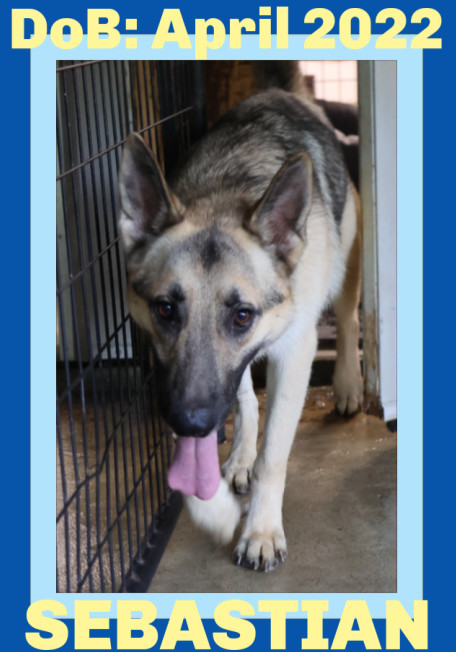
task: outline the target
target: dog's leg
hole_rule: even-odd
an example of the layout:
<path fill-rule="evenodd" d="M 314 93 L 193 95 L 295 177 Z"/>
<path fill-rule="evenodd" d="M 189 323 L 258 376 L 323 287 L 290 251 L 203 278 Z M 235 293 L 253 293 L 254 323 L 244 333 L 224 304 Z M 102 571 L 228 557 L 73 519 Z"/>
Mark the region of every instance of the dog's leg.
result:
<path fill-rule="evenodd" d="M 358 308 L 360 299 L 361 285 L 361 238 L 360 220 L 358 215 L 358 228 L 348 257 L 344 281 L 339 294 L 333 301 L 333 305 L 337 322 L 337 357 L 333 381 L 336 410 L 342 414 L 351 414 L 355 412 L 362 406 L 363 394 L 363 381 L 361 373 L 358 350 L 359 330 Z"/>
<path fill-rule="evenodd" d="M 258 456 L 255 462 L 252 475 L 252 493 L 250 505 L 240 540 L 234 552 L 234 558 L 237 564 L 267 571 L 271 570 L 286 557 L 286 543 L 282 522 L 282 503 L 286 477 L 287 462 L 298 422 L 302 411 L 312 363 L 316 351 L 317 337 L 315 329 L 311 329 L 301 341 L 297 340 L 297 333 L 287 333 L 284 339 L 271 352 L 268 363 L 266 423 Z"/>
<path fill-rule="evenodd" d="M 222 467 L 223 475 L 236 492 L 240 494 L 245 494 L 249 491 L 252 467 L 256 457 L 256 445 L 258 430 L 258 402 L 253 387 L 250 366 L 244 372 L 237 394 L 234 409 L 234 433 L 233 446 L 229 458 Z"/>

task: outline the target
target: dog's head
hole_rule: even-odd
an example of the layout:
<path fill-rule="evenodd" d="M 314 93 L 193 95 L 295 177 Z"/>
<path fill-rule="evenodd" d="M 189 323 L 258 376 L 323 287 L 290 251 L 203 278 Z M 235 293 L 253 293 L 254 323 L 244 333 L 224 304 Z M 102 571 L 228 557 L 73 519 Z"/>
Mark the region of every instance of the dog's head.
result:
<path fill-rule="evenodd" d="M 164 418 L 178 435 L 203 436 L 222 426 L 232 406 L 242 375 L 248 364 L 283 333 L 290 321 L 293 311 L 290 277 L 304 246 L 306 217 L 310 208 L 312 176 L 310 162 L 306 155 L 294 157 L 278 171 L 261 200 L 254 206 L 247 206 L 235 198 L 230 202 L 226 197 L 214 207 L 217 200 L 206 197 L 185 205 L 169 188 L 152 153 L 138 135 L 131 135 L 125 146 L 120 177 L 121 216 L 120 231 L 126 255 L 129 283 L 129 301 L 133 318 L 149 335 L 155 358 L 159 404 Z"/>

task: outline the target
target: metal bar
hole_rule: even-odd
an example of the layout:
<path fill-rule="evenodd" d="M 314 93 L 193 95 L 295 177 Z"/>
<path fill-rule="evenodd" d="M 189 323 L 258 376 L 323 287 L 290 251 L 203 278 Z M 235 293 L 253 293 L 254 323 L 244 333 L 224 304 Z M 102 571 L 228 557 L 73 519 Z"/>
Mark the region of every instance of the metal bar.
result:
<path fill-rule="evenodd" d="M 181 511 L 183 503 L 182 497 L 178 492 L 173 492 L 169 501 L 168 508 L 161 518 L 158 524 L 160 536 L 154 538 L 155 544 L 143 553 L 143 562 L 141 566 L 135 565 L 131 570 L 129 574 L 129 578 L 126 584 L 126 592 L 131 593 L 143 593 L 148 591 L 154 575 L 157 569 L 172 533 Z"/>
<path fill-rule="evenodd" d="M 86 271 L 87 271 L 99 261 L 100 261 L 104 254 L 114 247 L 119 241 L 119 236 L 118 236 L 113 240 L 103 249 L 77 273 L 71 276 L 71 278 L 59 288 L 57 288 L 57 293 L 61 293 L 73 284 L 74 281 L 83 276 Z"/>
<path fill-rule="evenodd" d="M 78 63 L 74 64 L 71 64 L 67 66 L 61 66 L 56 68 L 56 72 L 58 73 L 80 68 L 87 66 L 91 66 L 97 64 L 103 63 L 106 60 L 90 60 L 86 61 L 82 61 Z"/>
<path fill-rule="evenodd" d="M 114 440 L 115 467 L 114 471 L 116 496 L 116 505 L 119 499 L 122 483 L 125 494 L 128 494 L 129 474 L 129 469 L 126 459 L 126 435 L 124 421 L 122 420 L 120 428 L 121 450 L 119 450 L 118 441 Z M 113 324 L 119 324 L 117 304 L 119 304 L 121 315 L 119 331 L 123 332 L 125 327 L 122 317 L 122 300 L 114 289 L 115 265 L 113 253 L 117 252 L 117 247 L 109 251 L 107 258 L 108 262 L 109 284 L 111 299 L 110 303 L 112 311 Z M 108 218 L 108 209 L 114 217 L 116 213 L 116 208 L 114 202 L 113 177 L 111 157 L 107 156 L 107 176 L 104 185 L 111 191 L 106 193 L 112 198 L 110 204 L 106 203 L 104 214 L 104 224 L 107 237 L 110 231 L 110 224 Z M 104 133 L 107 141 L 110 128 L 108 117 L 108 108 L 111 98 L 108 75 L 104 74 L 102 79 L 100 70 L 101 95 L 100 93 L 104 129 Z M 129 505 L 127 502 L 127 537 L 128 553 L 131 560 L 132 554 L 131 517 Z M 122 571 L 122 578 L 124 574 L 124 557 L 123 532 L 119 526 L 119 537 L 122 541 L 120 548 Z M 119 334 L 114 339 L 116 359 L 121 359 L 120 351 Z M 120 382 L 120 410 L 123 414 L 123 390 L 124 384 Z M 122 464 L 123 472 L 123 484 L 118 469 L 118 464 Z M 122 366 L 119 366 L 119 376 L 121 377 Z M 108 86 L 106 90 L 104 83 Z M 128 383 L 128 373 L 126 379 Z"/>
<path fill-rule="evenodd" d="M 77 482 L 76 489 L 57 517 L 58 521 L 61 517 L 65 507 L 69 504 L 79 489 L 101 472 L 108 459 L 109 448 L 110 446 L 116 438 L 118 429 L 121 428 L 123 423 L 127 417 L 132 406 L 139 395 L 143 388 L 140 388 L 137 395 L 131 401 L 123 413 L 120 420 L 116 423 L 114 423 L 111 429 L 112 432 L 106 444 L 105 450 L 99 465 L 95 471 L 85 476 L 84 481 L 78 480 Z M 157 451 L 155 448 L 153 454 L 149 459 L 150 460 Z"/>
<path fill-rule="evenodd" d="M 67 387 L 62 391 L 57 399 L 58 403 L 65 399 L 68 395 L 70 393 L 76 389 L 79 381 L 84 379 L 92 370 L 92 365 L 87 365 L 80 374 L 67 384 Z M 109 336 L 109 338 L 100 349 L 97 355 L 93 357 L 92 362 L 95 363 L 99 363 L 100 369 L 102 369 L 103 355 L 106 352 L 110 356 L 109 350 L 110 346 L 117 336 L 119 331 L 123 328 L 120 324 Z"/>
<path fill-rule="evenodd" d="M 118 79 L 116 75 L 112 75 L 113 66 L 111 61 L 108 67 L 109 91 L 114 140 L 119 140 L 122 136 L 120 129 L 120 122 L 118 110 L 116 108 L 118 104 L 113 95 L 113 87 L 119 92 Z M 133 479 L 135 483 L 137 477 L 136 460 L 134 441 L 135 439 L 132 415 L 132 411 L 129 411 L 129 439 L 132 469 Z M 126 327 L 127 319 L 124 308 L 124 302 L 122 285 L 119 290 L 120 294 L 120 306 L 124 352 L 127 352 L 129 344 Z M 138 549 L 141 541 L 139 507 L 139 497 L 135 492 L 135 513 L 136 535 L 136 548 Z M 135 401 L 136 414 L 138 433 L 139 446 L 141 440 L 139 414 L 138 411 L 137 399 Z M 128 395 L 131 395 L 129 366 L 126 369 L 127 387 Z M 133 366 L 133 381 L 135 394 L 137 392 L 137 387 L 136 366 Z M 121 265 L 119 251 L 118 247 L 115 248 L 117 267 L 120 271 Z M 119 150 L 116 150 L 116 157 L 115 161 L 117 170 L 120 166 L 120 161 Z M 143 508 L 146 516 L 147 512 L 147 507 L 143 499 Z M 142 492 L 144 497 L 144 482 L 142 485 Z M 114 198 L 114 192 L 110 195 Z"/>
<path fill-rule="evenodd" d="M 57 176 L 57 181 L 74 172 L 100 157 L 122 146 L 128 138 L 124 138 L 119 142 L 93 156 L 81 163 L 64 172 Z M 138 130 L 137 133 L 141 134 L 153 129 L 159 125 L 168 122 L 174 118 L 186 112 L 191 111 L 192 107 L 191 106 L 183 109 L 158 121 L 153 124 Z"/>

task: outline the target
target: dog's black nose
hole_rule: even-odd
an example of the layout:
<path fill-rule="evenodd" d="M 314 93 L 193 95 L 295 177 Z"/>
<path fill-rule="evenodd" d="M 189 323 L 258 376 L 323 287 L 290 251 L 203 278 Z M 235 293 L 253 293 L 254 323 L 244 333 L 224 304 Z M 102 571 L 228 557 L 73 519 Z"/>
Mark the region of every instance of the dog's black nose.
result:
<path fill-rule="evenodd" d="M 205 405 L 186 407 L 181 406 L 175 409 L 171 409 L 168 416 L 168 420 L 169 424 L 173 429 L 175 433 L 181 436 L 191 436 L 202 437 L 207 435 L 216 427 L 217 417 L 215 405 Z"/>

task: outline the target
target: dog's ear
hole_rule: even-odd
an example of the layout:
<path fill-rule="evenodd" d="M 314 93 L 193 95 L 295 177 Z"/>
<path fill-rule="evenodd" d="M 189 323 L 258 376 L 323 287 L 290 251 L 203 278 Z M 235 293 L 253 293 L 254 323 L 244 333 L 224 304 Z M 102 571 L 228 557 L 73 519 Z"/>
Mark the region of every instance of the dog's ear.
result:
<path fill-rule="evenodd" d="M 141 137 L 134 133 L 129 135 L 124 146 L 119 182 L 121 209 L 119 224 L 124 246 L 127 252 L 144 244 L 151 238 L 159 235 L 166 229 L 181 221 L 183 217 L 183 207 L 177 198 L 168 187 L 154 155 Z"/>
<path fill-rule="evenodd" d="M 304 152 L 291 158 L 281 167 L 272 180 L 266 192 L 246 224 L 247 229 L 259 238 L 263 246 L 285 263 L 289 270 L 293 270 L 303 250 L 305 239 L 305 229 L 306 221 L 312 202 L 312 166 L 309 156 Z"/>

